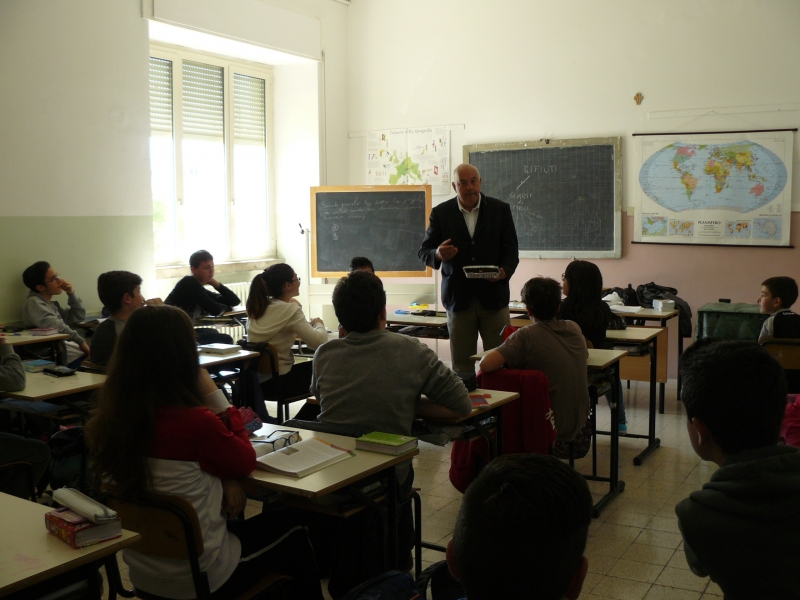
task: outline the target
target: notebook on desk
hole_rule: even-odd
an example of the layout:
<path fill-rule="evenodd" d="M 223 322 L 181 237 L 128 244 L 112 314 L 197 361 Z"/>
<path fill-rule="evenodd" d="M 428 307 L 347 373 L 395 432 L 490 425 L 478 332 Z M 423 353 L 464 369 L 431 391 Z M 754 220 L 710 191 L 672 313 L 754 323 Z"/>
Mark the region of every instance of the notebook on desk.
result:
<path fill-rule="evenodd" d="M 212 343 L 198 346 L 198 350 L 202 353 L 216 355 L 226 355 L 235 354 L 242 350 L 241 346 L 233 344 Z"/>

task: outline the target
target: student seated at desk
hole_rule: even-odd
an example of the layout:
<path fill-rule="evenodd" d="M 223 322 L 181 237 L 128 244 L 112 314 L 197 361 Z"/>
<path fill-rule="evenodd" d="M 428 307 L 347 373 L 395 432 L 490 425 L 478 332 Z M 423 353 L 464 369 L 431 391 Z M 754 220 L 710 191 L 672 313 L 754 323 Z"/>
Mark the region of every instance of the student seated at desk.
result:
<path fill-rule="evenodd" d="M 531 369 L 543 372 L 549 380 L 550 399 L 559 441 L 569 442 L 574 439 L 586 422 L 590 405 L 587 376 L 588 348 L 579 326 L 575 322 L 556 319 L 561 301 L 561 287 L 554 279 L 537 277 L 530 280 L 522 287 L 521 297 L 534 324 L 523 327 L 515 332 L 498 347 L 484 356 L 480 363 L 481 371 L 492 372 L 504 366 L 513 369 Z"/>
<path fill-rule="evenodd" d="M 280 384 L 272 377 L 262 381 L 262 391 L 266 399 L 274 398 L 276 386 L 280 385 L 285 397 L 297 396 L 308 392 L 311 379 L 311 361 L 294 364 L 294 356 L 291 350 L 298 336 L 311 349 L 315 349 L 328 341 L 328 334 L 324 323 L 320 317 L 307 321 L 300 304 L 295 298 L 299 295 L 300 279 L 289 264 L 280 263 L 271 266 L 252 280 L 246 307 L 248 319 L 248 342 L 269 342 L 277 349 Z M 297 417 L 313 419 L 314 413 Z M 316 406 L 311 412 L 316 413 Z"/>
<path fill-rule="evenodd" d="M 710 339 L 698 340 L 682 354 L 679 366 L 688 432 L 692 447 L 701 459 L 715 463 L 720 467 L 702 487 L 680 502 L 675 509 L 683 538 L 686 559 L 692 571 L 700 577 L 709 576 L 722 590 L 726 599 L 800 599 L 800 572 L 797 567 L 800 554 L 800 449 L 778 444 L 787 396 L 782 368 L 767 350 L 749 341 L 722 341 Z"/>
<path fill-rule="evenodd" d="M 452 538 L 447 547 L 447 563 L 452 575 L 459 580 L 466 594 L 466 600 L 518 599 L 577 600 L 588 570 L 588 559 L 584 556 L 592 510 L 592 496 L 583 477 L 554 457 L 532 454 L 500 456 L 487 465 L 467 490 L 462 501 Z"/>
<path fill-rule="evenodd" d="M 24 270 L 22 277 L 24 283 L 30 290 L 23 307 L 23 324 L 29 328 L 56 328 L 59 332 L 70 336 L 66 343 L 67 355 L 66 361 L 68 366 L 77 367 L 90 353 L 89 347 L 83 337 L 68 326 L 80 322 L 85 318 L 85 312 L 80 299 L 75 293 L 74 288 L 68 280 L 64 279 L 45 261 L 38 261 Z M 58 302 L 51 299 L 67 291 L 69 309 L 62 308 Z"/>
<path fill-rule="evenodd" d="M 349 274 L 358 271 L 365 271 L 374 274 L 375 272 L 373 264 L 369 259 L 365 257 L 361 257 L 357 256 L 352 258 L 349 267 Z"/>
<path fill-rule="evenodd" d="M 798 298 L 798 285 L 792 277 L 770 277 L 762 283 L 761 294 L 758 300 L 760 313 L 772 315 L 763 324 L 759 337 L 759 341 L 765 338 L 787 338 L 800 339 L 800 316 L 789 309 Z"/>
<path fill-rule="evenodd" d="M 131 314 L 146 303 L 150 305 L 157 305 L 164 304 L 157 298 L 145 301 L 141 291 L 142 277 L 127 271 L 110 271 L 99 275 L 98 280 L 98 296 L 111 316 L 97 327 L 92 338 L 92 362 L 103 366 L 107 365 L 115 346 L 118 337 Z"/>
<path fill-rule="evenodd" d="M 360 426 L 368 430 L 409 436 L 422 394 L 430 401 L 425 403 L 427 416 L 451 418 L 470 414 L 472 407 L 467 390 L 458 375 L 443 364 L 432 350 L 415 338 L 385 331 L 386 317 L 386 297 L 381 280 L 372 273 L 356 272 L 338 281 L 331 298 L 337 318 L 348 333 L 345 338 L 330 341 L 318 349 L 314 356 L 311 392 L 319 399 L 320 409 L 318 420 L 325 423 Z M 399 533 L 401 565 L 413 545 L 413 524 L 410 502 L 400 515 Z M 397 466 L 398 493 L 401 499 L 407 495 L 413 483 L 413 471 L 410 461 Z"/>
<path fill-rule="evenodd" d="M 193 321 L 202 315 L 218 316 L 231 310 L 231 308 L 240 304 L 240 300 L 235 293 L 214 278 L 215 271 L 213 257 L 207 250 L 199 250 L 190 256 L 190 264 L 191 274 L 182 278 L 165 300 L 166 304 L 182 308 L 190 317 Z M 220 333 L 215 328 L 197 328 L 196 332 L 198 344 L 221 343 L 233 344 L 233 340 L 229 335 Z M 215 292 L 205 289 L 206 284 L 212 286 Z"/>
<path fill-rule="evenodd" d="M 558 319 L 569 320 L 578 324 L 584 337 L 591 342 L 593 347 L 599 349 L 606 349 L 606 329 L 625 329 L 624 319 L 612 313 L 608 304 L 601 299 L 603 283 L 601 272 L 595 264 L 587 261 L 575 260 L 567 266 L 562 277 L 562 291 L 565 297 L 561 303 Z M 618 431 L 623 434 L 627 432 L 627 422 L 623 400 L 621 378 L 617 383 L 619 391 L 618 414 Z M 611 394 L 606 399 L 611 403 Z"/>
<path fill-rule="evenodd" d="M 43 476 L 47 473 L 50 462 L 50 452 L 47 444 L 39 440 L 26 438 L 8 433 L 0 433 L 0 465 L 18 462 L 30 463 L 33 468 L 33 481 L 41 483 Z M 6 342 L 6 337 L 0 337 L 0 398 L 3 390 L 11 392 L 23 390 L 26 385 L 26 375 L 20 358 L 14 351 L 12 346 Z M 0 471 L 0 491 L 22 498 L 29 498 L 30 493 L 26 473 L 19 469 Z"/>
<path fill-rule="evenodd" d="M 199 518 L 205 552 L 200 557 L 200 568 L 208 574 L 211 591 L 223 598 L 236 598 L 269 569 L 293 576 L 289 597 L 320 600 L 322 596 L 312 549 L 305 530 L 290 511 L 264 512 L 245 521 L 225 519 L 243 512 L 247 499 L 239 481 L 255 468 L 255 454 L 239 412 L 230 405 L 205 370 L 199 369 L 194 332 L 189 318 L 183 311 L 167 306 L 141 308 L 132 314 L 119 338 L 110 364 L 107 381 L 100 391 L 97 415 L 87 425 L 87 442 L 95 454 L 95 482 L 98 487 L 112 481 L 120 498 L 134 498 L 144 490 L 183 497 L 193 506 Z M 125 549 L 123 553 L 134 586 L 152 594 L 176 598 L 195 597 L 189 561 L 160 558 Z"/>

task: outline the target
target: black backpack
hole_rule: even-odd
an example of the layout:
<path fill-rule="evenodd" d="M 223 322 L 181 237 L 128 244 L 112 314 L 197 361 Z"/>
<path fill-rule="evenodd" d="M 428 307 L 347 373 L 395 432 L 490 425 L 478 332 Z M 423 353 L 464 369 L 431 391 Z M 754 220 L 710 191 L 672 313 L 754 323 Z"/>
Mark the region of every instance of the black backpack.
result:
<path fill-rule="evenodd" d="M 653 300 L 658 299 L 663 299 L 665 292 L 676 296 L 678 292 L 677 289 L 665 286 L 661 286 L 652 282 L 646 284 L 640 285 L 636 289 L 636 294 L 640 306 L 647 308 L 653 308 Z"/>
<path fill-rule="evenodd" d="M 84 439 L 84 427 L 75 427 L 55 433 L 48 443 L 51 454 L 51 466 L 50 485 L 53 490 L 63 487 L 68 487 L 87 490 L 91 488 L 88 464 L 89 456 L 83 457 L 87 452 Z M 81 472 L 85 467 L 85 478 L 83 487 L 81 483 Z M 85 459 L 88 465 L 82 464 Z"/>
<path fill-rule="evenodd" d="M 348 592 L 341 600 L 418 600 L 420 596 L 414 580 L 409 574 L 396 570 L 391 570 L 370 579 Z"/>
<path fill-rule="evenodd" d="M 462 600 L 465 596 L 464 591 L 460 584 L 450 573 L 449 569 L 445 560 L 442 560 L 426 568 L 419 576 L 417 580 L 417 586 L 419 590 L 420 600 Z"/>

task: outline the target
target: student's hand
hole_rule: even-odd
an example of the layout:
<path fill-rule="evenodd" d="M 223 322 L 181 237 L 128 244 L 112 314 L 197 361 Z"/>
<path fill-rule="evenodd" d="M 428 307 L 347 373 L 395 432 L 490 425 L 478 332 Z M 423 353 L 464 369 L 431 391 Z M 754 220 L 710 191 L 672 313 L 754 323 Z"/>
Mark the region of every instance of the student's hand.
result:
<path fill-rule="evenodd" d="M 199 375 L 199 383 L 201 395 L 204 397 L 214 392 L 218 389 L 216 385 L 210 375 L 206 369 L 201 368 Z"/>
<path fill-rule="evenodd" d="M 210 285 L 216 289 L 219 289 L 220 285 L 221 285 L 219 281 L 214 278 L 211 278 L 208 283 L 208 285 Z"/>
<path fill-rule="evenodd" d="M 151 299 L 147 299 L 145 302 L 145 306 L 163 306 L 164 304 L 161 298 L 153 298 Z"/>
<path fill-rule="evenodd" d="M 440 260 L 444 261 L 448 261 L 455 257 L 458 252 L 458 248 L 452 245 L 452 239 L 447 239 L 438 247 L 436 253 L 436 257 Z"/>
<path fill-rule="evenodd" d="M 7 343 L 7 340 L 5 336 L 0 336 L 0 346 L 1 346 Z"/>
<path fill-rule="evenodd" d="M 243 513 L 247 502 L 247 498 L 244 489 L 238 480 L 232 479 L 227 480 L 222 480 L 223 496 L 223 512 L 230 517 L 236 518 Z"/>
<path fill-rule="evenodd" d="M 80 350 L 85 354 L 87 359 L 90 357 L 90 348 L 86 342 L 84 341 L 80 346 Z"/>
<path fill-rule="evenodd" d="M 63 291 L 70 295 L 74 293 L 74 289 L 72 285 L 68 280 L 61 278 L 60 279 L 60 286 Z"/>
<path fill-rule="evenodd" d="M 324 328 L 324 323 L 322 319 L 320 318 L 314 318 L 312 319 L 311 319 L 310 323 L 312 327 L 316 327 L 318 325 L 322 325 Z"/>
<path fill-rule="evenodd" d="M 491 282 L 496 282 L 502 280 L 506 278 L 506 274 L 503 268 L 501 266 L 499 272 L 496 276 L 495 276 L 491 278 L 486 278 Z"/>

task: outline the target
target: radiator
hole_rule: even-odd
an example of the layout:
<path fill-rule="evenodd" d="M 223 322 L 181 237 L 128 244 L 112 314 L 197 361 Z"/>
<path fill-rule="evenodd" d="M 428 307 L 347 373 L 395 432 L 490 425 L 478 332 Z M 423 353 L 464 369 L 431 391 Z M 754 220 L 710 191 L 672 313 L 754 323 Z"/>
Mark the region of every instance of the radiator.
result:
<path fill-rule="evenodd" d="M 225 285 L 239 297 L 241 305 L 244 306 L 246 303 L 249 294 L 250 282 L 235 282 L 233 283 L 226 283 Z"/>

